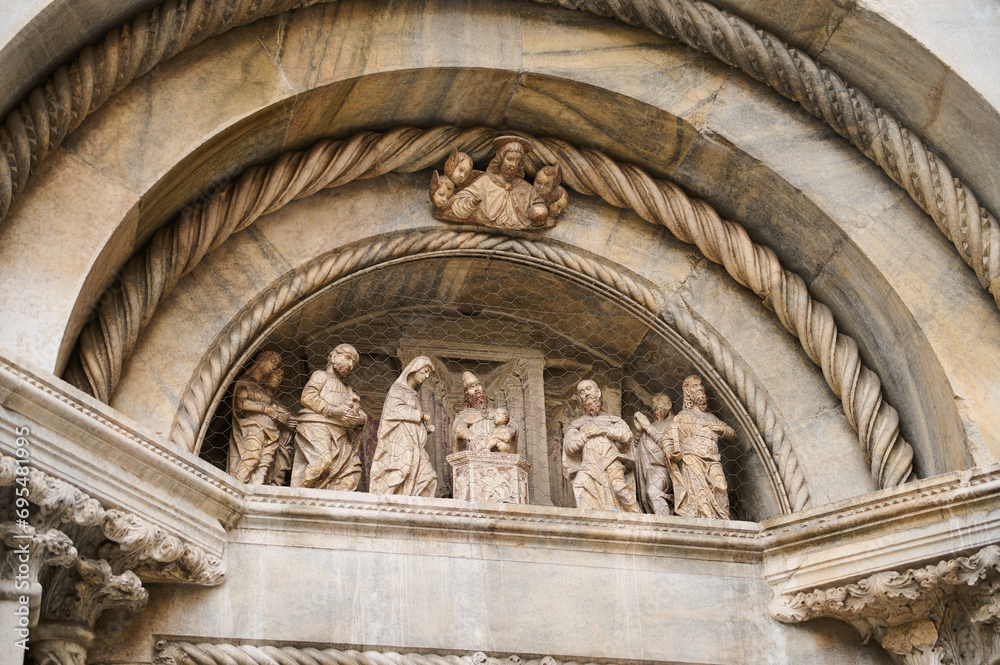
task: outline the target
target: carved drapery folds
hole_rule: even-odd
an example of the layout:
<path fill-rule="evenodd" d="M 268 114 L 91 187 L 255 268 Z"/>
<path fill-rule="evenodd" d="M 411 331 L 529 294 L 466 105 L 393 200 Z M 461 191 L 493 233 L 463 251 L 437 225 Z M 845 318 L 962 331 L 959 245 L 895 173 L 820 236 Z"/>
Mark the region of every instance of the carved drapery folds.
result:
<path fill-rule="evenodd" d="M 897 661 L 906 665 L 977 665 L 994 662 L 1000 655 L 1000 547 L 988 546 L 971 556 L 952 559 L 901 573 L 893 571 L 880 572 L 852 584 L 830 589 L 792 595 L 776 595 L 771 604 L 771 614 L 781 622 L 796 623 L 819 617 L 831 617 L 847 622 L 857 629 L 865 641 L 876 638 Z"/>

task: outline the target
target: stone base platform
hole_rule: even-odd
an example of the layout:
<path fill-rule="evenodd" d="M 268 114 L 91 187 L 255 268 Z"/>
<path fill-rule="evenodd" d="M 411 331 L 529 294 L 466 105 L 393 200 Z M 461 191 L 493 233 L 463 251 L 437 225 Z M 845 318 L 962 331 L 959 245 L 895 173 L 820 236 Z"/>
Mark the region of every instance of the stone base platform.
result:
<path fill-rule="evenodd" d="M 466 501 L 488 501 L 512 504 L 529 504 L 528 473 L 532 463 L 520 455 L 510 453 L 462 451 L 450 455 L 446 458 L 453 468 L 455 476 L 453 488 L 453 498 Z"/>

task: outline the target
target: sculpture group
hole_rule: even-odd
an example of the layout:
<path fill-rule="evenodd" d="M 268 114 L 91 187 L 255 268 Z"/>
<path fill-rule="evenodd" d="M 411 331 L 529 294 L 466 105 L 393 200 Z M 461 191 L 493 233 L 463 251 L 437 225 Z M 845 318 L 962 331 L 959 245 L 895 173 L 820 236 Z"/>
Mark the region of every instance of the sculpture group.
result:
<path fill-rule="evenodd" d="M 584 414 L 570 424 L 564 434 L 563 457 L 566 476 L 572 484 L 577 507 L 585 509 L 724 519 L 730 519 L 728 488 L 722 466 L 718 440 L 735 438 L 734 430 L 709 412 L 707 400 L 701 378 L 691 375 L 683 383 L 684 404 L 681 412 L 673 416 L 671 399 L 662 393 L 652 396 L 653 421 L 640 412 L 635 415 L 636 436 L 621 418 L 604 412 L 601 390 L 592 380 L 581 381 L 576 388 Z"/>
<path fill-rule="evenodd" d="M 434 171 L 430 185 L 430 198 L 434 206 L 434 217 L 444 221 L 515 230 L 551 228 L 568 203 L 568 192 L 560 185 L 561 171 L 558 165 L 544 166 L 537 171 L 533 183 L 525 181 L 525 157 L 534 150 L 531 142 L 518 136 L 501 136 L 492 141 L 496 152 L 485 172 L 474 170 L 472 159 L 468 154 L 453 149 L 445 164 L 443 176 Z"/>
<path fill-rule="evenodd" d="M 728 488 L 721 461 L 719 440 L 734 438 L 734 430 L 709 412 L 707 398 L 701 378 L 689 375 L 683 384 L 683 409 L 674 416 L 671 399 L 663 393 L 651 396 L 652 419 L 638 411 L 634 417 L 635 433 L 622 418 L 605 412 L 602 391 L 593 380 L 580 381 L 576 390 L 583 414 L 566 426 L 562 443 L 564 472 L 573 489 L 577 507 L 585 510 L 631 512 L 722 519 L 730 518 Z M 356 491 L 362 474 L 359 431 L 369 422 L 358 394 L 344 382 L 359 362 L 359 353 L 349 344 L 340 344 L 329 354 L 326 368 L 312 373 L 302 392 L 297 415 L 275 398 L 283 375 L 279 353 L 263 350 L 234 384 L 229 472 L 247 484 L 283 484 L 289 478 L 292 487 Z M 492 408 L 481 380 L 469 371 L 463 372 L 463 406 L 452 422 L 448 460 L 455 472 L 454 498 L 527 504 L 527 474 L 531 464 L 519 454 L 518 428 L 505 407 Z M 409 362 L 391 386 L 383 404 L 369 480 L 370 493 L 434 497 L 439 479 L 426 447 L 434 428 L 420 401 L 420 387 L 435 373 L 431 359 L 420 355 Z"/>

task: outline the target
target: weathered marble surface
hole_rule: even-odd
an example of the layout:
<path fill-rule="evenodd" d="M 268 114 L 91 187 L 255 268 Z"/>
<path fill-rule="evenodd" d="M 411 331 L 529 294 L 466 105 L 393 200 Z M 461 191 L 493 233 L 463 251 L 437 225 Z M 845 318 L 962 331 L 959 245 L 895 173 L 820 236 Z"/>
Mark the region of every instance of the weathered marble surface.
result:
<path fill-rule="evenodd" d="M 855 225 L 823 190 L 822 183 L 842 180 L 823 172 L 782 166 L 802 144 L 792 139 L 767 152 L 748 139 L 761 124 L 754 113 L 719 121 L 747 84 L 734 75 L 722 90 L 719 65 L 661 40 L 643 41 L 634 29 L 609 29 L 602 46 L 630 59 L 632 69 L 652 77 L 666 66 L 678 73 L 669 95 L 643 93 L 609 65 L 596 66 L 581 56 L 574 73 L 557 50 L 560 42 L 573 49 L 605 23 L 570 13 L 563 24 L 550 25 L 553 8 L 524 5 L 513 14 L 510 7 L 487 5 L 486 15 L 514 26 L 521 52 L 507 72 L 475 70 L 476 82 L 461 78 L 462 71 L 437 65 L 482 65 L 480 49 L 455 50 L 455 40 L 428 28 L 419 42 L 388 39 L 402 30 L 399 11 L 384 21 L 373 21 L 379 7 L 321 6 L 237 30 L 185 53 L 114 98 L 67 141 L 67 149 L 82 160 L 57 165 L 48 177 L 54 182 L 80 180 L 63 169 L 92 168 L 114 188 L 128 182 L 143 191 L 139 218 L 131 221 L 121 214 L 88 219 L 91 240 L 73 246 L 78 273 L 65 277 L 83 297 L 70 304 L 64 285 L 54 290 L 37 280 L 3 301 L 3 312 L 15 320 L 27 320 L 31 302 L 46 302 L 46 332 L 66 331 L 61 340 L 38 339 L 38 329 L 5 328 L 0 334 L 0 346 L 28 351 L 41 366 L 60 367 L 77 330 L 89 313 L 93 296 L 128 254 L 128 240 L 139 243 L 182 201 L 197 197 L 199 189 L 282 147 L 310 140 L 317 131 L 348 130 L 360 123 L 433 122 L 458 118 L 512 124 L 536 131 L 555 131 L 560 126 L 549 119 L 574 117 L 572 140 L 605 148 L 660 172 L 668 172 L 744 222 L 808 275 L 818 274 L 831 246 L 840 246 L 851 271 L 879 285 L 879 257 L 897 259 L 897 251 L 881 246 L 882 232 L 845 239 Z M 937 336 L 930 351 L 920 350 L 922 331 L 933 327 L 930 320 L 955 321 L 964 329 L 997 330 L 994 313 L 966 271 L 956 264 L 947 278 L 956 282 L 953 300 L 926 314 L 919 313 L 926 295 L 903 290 L 917 281 L 909 270 L 877 290 L 895 311 L 892 321 L 869 309 L 844 324 L 856 337 L 897 338 L 899 324 L 916 332 L 908 349 L 915 361 L 898 378 L 892 375 L 903 368 L 880 349 L 864 348 L 893 390 L 888 394 L 905 419 L 928 425 L 905 433 L 923 453 L 923 473 L 962 465 L 962 453 L 927 452 L 937 437 L 961 438 L 962 420 L 951 405 L 948 382 L 971 404 L 969 413 L 995 455 L 996 410 L 987 408 L 982 384 L 991 384 L 997 362 L 987 362 L 987 381 L 945 356 L 951 332 Z M 823 149 L 847 173 L 870 173 L 871 164 L 798 110 L 781 101 L 765 104 L 769 124 L 811 136 L 810 153 Z M 353 33 L 341 29 L 352 21 L 386 26 L 385 42 L 401 45 L 369 57 L 322 57 Z M 323 64 L 312 73 L 292 55 L 279 59 L 278 42 L 291 54 L 293 43 L 314 45 Z M 822 291 L 841 316 L 859 300 L 838 281 Z M 6 232 L 25 237 L 37 232 L 39 219 L 14 212 Z M 939 242 L 915 268 L 954 263 L 954 251 Z M 221 67 L 209 53 L 247 55 L 249 65 L 239 73 Z M 179 139 L 175 142 L 149 143 L 127 127 L 154 127 Z M 753 177 L 737 190 L 715 184 L 739 182 L 723 164 L 751 165 Z M 41 261 L 47 249 L 37 242 L 11 268 Z M 419 105 L 399 104 L 399 91 L 417 86 L 423 91 Z M 484 17 L 473 13 L 449 16 L 474 33 Z M 480 90 L 512 91 L 508 95 L 475 95 L 476 104 L 469 106 L 467 90 L 474 84 Z M 976 358 L 990 357 L 994 340 L 974 341 Z M 903 205 L 893 210 L 926 227 L 926 217 Z M 218 95 L 217 79 L 238 85 L 242 94 Z M 290 93 L 309 88 L 313 106 L 303 98 L 291 103 Z M 760 86 L 749 85 L 752 100 L 771 99 Z M 929 387 L 929 395 L 907 392 L 911 381 Z M 563 79 L 543 75 L 550 60 Z M 190 119 L 191 107 L 213 110 Z M 80 204 L 47 199 L 68 210 Z M 838 193 L 850 207 L 852 188 Z M 812 185 L 806 188 L 798 172 L 808 172 Z M 313 129 L 295 122 L 312 116 Z M 796 224 L 774 224 L 774 219 L 797 219 Z M 830 144 L 815 142 L 825 131 Z M 843 228 L 830 226 L 828 214 Z M 444 87 L 426 88 L 434 80 Z"/>

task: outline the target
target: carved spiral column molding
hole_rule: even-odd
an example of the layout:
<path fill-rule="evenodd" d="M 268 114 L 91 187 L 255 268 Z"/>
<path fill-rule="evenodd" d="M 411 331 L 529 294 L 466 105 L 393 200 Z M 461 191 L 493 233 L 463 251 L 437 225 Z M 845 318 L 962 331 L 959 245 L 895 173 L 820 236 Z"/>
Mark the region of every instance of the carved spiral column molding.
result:
<path fill-rule="evenodd" d="M 550 656 L 526 660 L 517 655 L 511 655 L 503 659 L 487 656 L 483 651 L 464 656 L 389 652 L 307 648 L 221 644 L 177 642 L 162 640 L 156 644 L 156 665 L 276 665 L 401 665 L 593 665 L 571 661 L 559 661 Z"/>
<path fill-rule="evenodd" d="M 972 190 L 952 176 L 947 164 L 924 145 L 920 138 L 829 69 L 820 66 L 810 56 L 784 44 L 779 38 L 705 2 L 688 0 L 536 0 L 611 17 L 681 41 L 691 47 L 711 55 L 767 85 L 821 119 L 883 169 L 933 220 L 1000 305 L 1000 228 L 991 213 L 980 206 Z M 164 60 L 214 35 L 264 17 L 328 0 L 224 0 L 170 0 L 109 33 L 98 45 L 85 48 L 70 65 L 58 68 L 44 85 L 33 90 L 0 128 L 0 221 L 38 163 L 60 145 L 67 135 L 111 96 Z"/>
<path fill-rule="evenodd" d="M 536 0 L 543 3 L 587 11 L 648 29 L 657 34 L 678 39 L 690 47 L 708 54 L 767 85 L 786 98 L 802 105 L 810 114 L 823 121 L 862 152 L 908 193 L 915 203 L 932 217 L 939 230 L 950 240 L 1000 308 L 1000 227 L 992 214 L 980 205 L 973 191 L 952 175 L 947 164 L 889 113 L 876 106 L 868 96 L 847 84 L 841 76 L 817 63 L 810 56 L 783 43 L 780 39 L 740 18 L 701 0 Z"/>
<path fill-rule="evenodd" d="M 891 571 L 877 573 L 858 582 L 841 587 L 792 595 L 776 595 L 771 604 L 771 614 L 780 621 L 790 623 L 802 622 L 817 617 L 831 617 L 847 622 L 856 628 L 866 642 L 874 636 L 897 661 L 909 665 L 978 665 L 997 662 L 1000 650 L 1000 547 L 990 545 L 969 557 L 961 557 L 901 573 Z"/>
<path fill-rule="evenodd" d="M 400 128 L 381 134 L 362 132 L 349 139 L 321 141 L 306 151 L 285 153 L 269 166 L 253 167 L 205 203 L 187 207 L 175 223 L 159 229 L 145 252 L 132 258 L 125 267 L 120 291 L 109 291 L 102 300 L 98 318 L 83 331 L 65 379 L 107 402 L 111 399 L 124 363 L 163 296 L 210 251 L 232 234 L 293 200 L 358 179 L 374 177 L 392 171 L 416 171 L 440 161 L 453 147 L 481 159 L 496 131 L 484 128 L 464 130 L 452 126 L 427 130 Z M 807 355 L 822 368 L 827 383 L 840 400 L 871 466 L 872 476 L 882 488 L 906 482 L 912 471 L 912 447 L 900 436 L 898 412 L 882 398 L 880 378 L 862 363 L 855 340 L 839 332 L 830 308 L 812 299 L 803 278 L 784 269 L 773 251 L 752 241 L 742 226 L 723 219 L 704 201 L 691 199 L 672 183 L 654 179 L 637 167 L 619 164 L 600 152 L 578 149 L 562 141 L 535 139 L 534 163 L 561 164 L 564 183 L 583 194 L 598 196 L 613 206 L 634 210 L 642 219 L 667 228 L 678 240 L 696 245 L 709 260 L 722 265 L 735 280 L 761 297 L 787 330 L 797 336 Z"/>
<path fill-rule="evenodd" d="M 141 13 L 131 21 L 109 32 L 98 44 L 84 48 L 70 65 L 59 67 L 44 85 L 34 89 L 19 106 L 9 113 L 0 132 L 0 144 L 5 158 L 0 160 L 0 219 L 5 217 L 13 200 L 23 189 L 31 172 L 88 116 L 99 108 L 113 95 L 160 63 L 210 37 L 247 23 L 291 9 L 315 4 L 317 0 L 225 0 L 219 3 L 208 0 L 168 0 L 150 11 Z"/>

